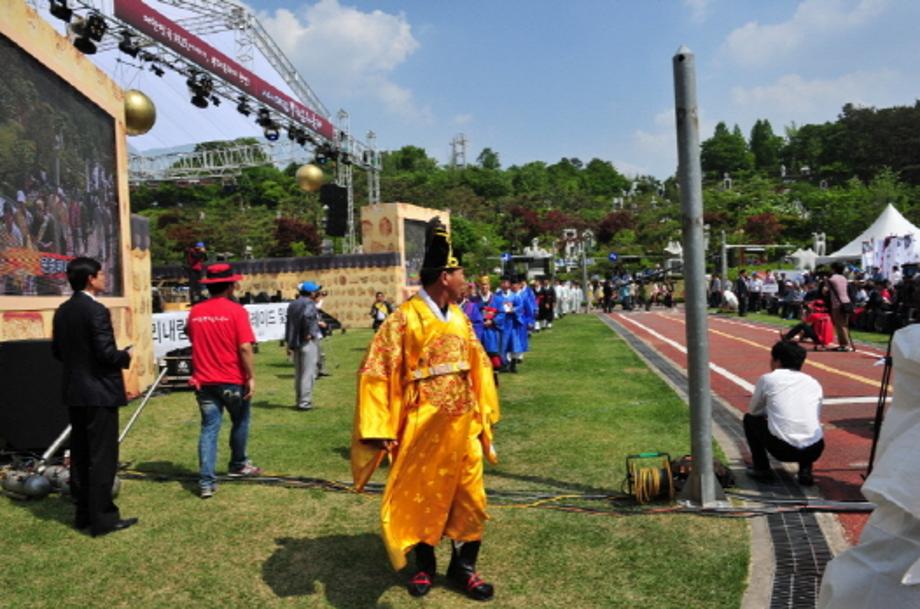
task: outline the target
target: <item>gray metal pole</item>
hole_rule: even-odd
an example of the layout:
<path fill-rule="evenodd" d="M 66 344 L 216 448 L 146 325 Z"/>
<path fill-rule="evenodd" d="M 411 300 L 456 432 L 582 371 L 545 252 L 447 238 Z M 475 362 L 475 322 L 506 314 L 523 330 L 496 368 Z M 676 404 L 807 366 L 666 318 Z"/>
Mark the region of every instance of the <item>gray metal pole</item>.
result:
<path fill-rule="evenodd" d="M 728 250 L 726 238 L 726 233 L 723 229 L 721 232 L 722 241 L 721 250 L 721 276 L 723 282 L 727 281 L 728 267 Z M 723 293 L 724 291 L 724 282 L 723 284 Z"/>
<path fill-rule="evenodd" d="M 703 249 L 703 207 L 698 110 L 696 92 L 695 58 L 690 50 L 682 46 L 673 58 L 678 154 L 678 173 L 681 199 L 684 254 L 686 329 L 688 352 L 688 374 L 691 417 L 691 446 L 693 461 L 692 474 L 682 493 L 682 499 L 704 507 L 715 505 L 718 500 L 713 465 L 710 388 L 705 275 L 705 253 Z"/>
<path fill-rule="evenodd" d="M 165 366 L 147 392 L 141 403 L 135 411 L 118 438 L 118 443 L 121 443 L 142 412 L 152 395 L 166 374 L 168 369 Z"/>

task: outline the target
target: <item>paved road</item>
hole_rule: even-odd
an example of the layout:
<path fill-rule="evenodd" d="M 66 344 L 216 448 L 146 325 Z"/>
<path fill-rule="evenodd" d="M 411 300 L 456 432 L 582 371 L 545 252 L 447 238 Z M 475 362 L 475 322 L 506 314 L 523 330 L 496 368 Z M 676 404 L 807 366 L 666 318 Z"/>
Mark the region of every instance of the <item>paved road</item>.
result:
<path fill-rule="evenodd" d="M 816 378 L 824 387 L 825 403 L 822 413 L 826 446 L 825 452 L 815 465 L 815 478 L 822 495 L 833 500 L 864 500 L 859 490 L 867 465 L 871 446 L 872 430 L 883 367 L 875 364 L 885 355 L 881 349 L 862 346 L 856 353 L 814 352 L 810 350 L 803 370 Z M 769 370 L 769 350 L 779 337 L 777 328 L 722 316 L 709 316 L 711 386 L 713 391 L 741 412 L 746 412 L 756 379 Z M 681 368 L 687 367 L 684 311 L 652 311 L 648 312 L 612 313 L 612 317 L 624 327 Z M 864 514 L 841 514 L 839 518 L 849 542 L 856 541 L 868 516 Z M 803 343 L 809 350 L 811 343 Z"/>

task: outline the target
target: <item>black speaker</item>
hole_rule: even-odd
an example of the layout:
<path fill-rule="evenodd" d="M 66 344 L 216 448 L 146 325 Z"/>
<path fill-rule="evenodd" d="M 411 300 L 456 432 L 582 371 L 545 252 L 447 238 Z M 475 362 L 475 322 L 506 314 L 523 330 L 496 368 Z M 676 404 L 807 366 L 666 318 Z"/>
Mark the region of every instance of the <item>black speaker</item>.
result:
<path fill-rule="evenodd" d="M 327 236 L 333 236 L 342 237 L 346 235 L 348 219 L 348 211 L 347 188 L 332 184 L 325 184 L 321 186 L 320 195 L 320 203 L 327 207 L 325 232 Z"/>
<path fill-rule="evenodd" d="M 63 403 L 63 365 L 52 357 L 51 339 L 0 342 L 0 442 L 15 450 L 43 451 L 59 436 L 69 423 L 67 408 Z"/>

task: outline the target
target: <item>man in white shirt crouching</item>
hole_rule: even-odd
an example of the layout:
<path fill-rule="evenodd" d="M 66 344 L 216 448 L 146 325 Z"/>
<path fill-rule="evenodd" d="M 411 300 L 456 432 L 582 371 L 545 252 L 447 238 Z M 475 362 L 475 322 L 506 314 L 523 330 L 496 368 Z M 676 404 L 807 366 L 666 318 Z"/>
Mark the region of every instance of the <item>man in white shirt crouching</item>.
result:
<path fill-rule="evenodd" d="M 791 341 L 780 341 L 773 346 L 771 352 L 771 372 L 759 377 L 749 407 L 749 414 L 744 415 L 743 426 L 752 457 L 753 466 L 747 470 L 750 477 L 761 480 L 768 480 L 774 477 L 767 454 L 782 462 L 798 462 L 799 468 L 797 479 L 800 485 L 814 485 L 812 465 L 823 453 L 824 443 L 820 420 L 823 392 L 821 385 L 812 377 L 800 371 L 806 357 L 805 349 Z"/>

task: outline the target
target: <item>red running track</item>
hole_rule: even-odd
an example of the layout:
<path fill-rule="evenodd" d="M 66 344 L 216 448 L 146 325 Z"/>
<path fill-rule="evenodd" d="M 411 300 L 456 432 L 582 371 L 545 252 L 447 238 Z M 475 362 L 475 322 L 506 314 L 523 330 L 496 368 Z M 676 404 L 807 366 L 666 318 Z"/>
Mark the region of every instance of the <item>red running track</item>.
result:
<path fill-rule="evenodd" d="M 877 348 L 859 347 L 856 353 L 811 351 L 810 343 L 802 343 L 809 349 L 804 371 L 816 378 L 824 388 L 825 402 L 822 412 L 826 447 L 822 456 L 815 465 L 815 478 L 822 495 L 831 500 L 863 500 L 860 490 L 871 450 L 872 430 L 883 367 L 877 364 L 885 353 Z M 742 319 L 709 316 L 710 379 L 712 391 L 741 412 L 747 412 L 753 386 L 760 376 L 770 371 L 770 348 L 779 339 L 778 328 L 749 323 Z M 651 311 L 610 314 L 618 323 L 684 370 L 687 364 L 684 311 Z M 868 517 L 864 514 L 839 514 L 839 518 L 849 542 L 855 543 Z M 747 446 L 741 449 L 749 457 Z"/>

